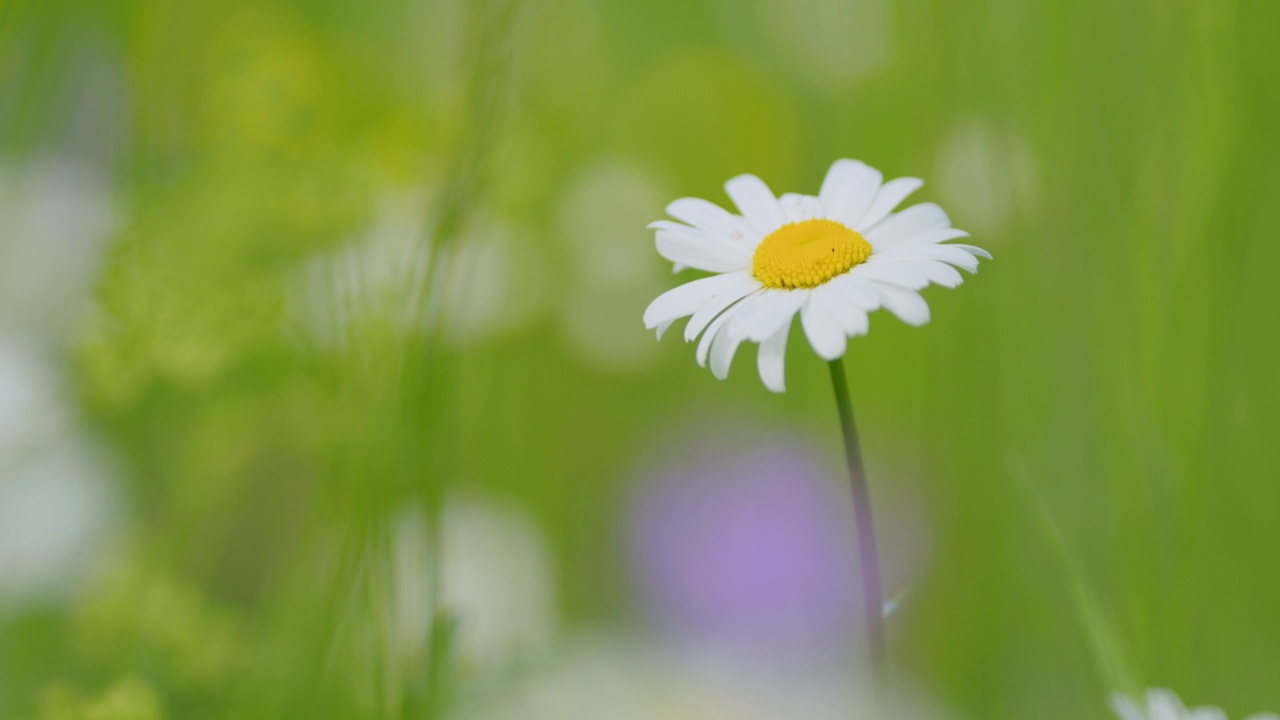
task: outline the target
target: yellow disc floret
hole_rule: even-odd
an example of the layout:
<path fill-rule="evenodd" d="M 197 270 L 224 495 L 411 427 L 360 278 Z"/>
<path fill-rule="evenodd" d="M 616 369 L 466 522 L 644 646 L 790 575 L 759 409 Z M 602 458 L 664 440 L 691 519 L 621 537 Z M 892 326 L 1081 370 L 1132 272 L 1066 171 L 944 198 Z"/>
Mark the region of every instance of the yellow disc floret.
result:
<path fill-rule="evenodd" d="M 780 289 L 813 288 L 867 260 L 873 247 L 857 232 L 838 222 L 824 219 L 814 219 L 784 225 L 764 238 L 755 251 L 753 262 L 753 273 L 765 286 Z"/>

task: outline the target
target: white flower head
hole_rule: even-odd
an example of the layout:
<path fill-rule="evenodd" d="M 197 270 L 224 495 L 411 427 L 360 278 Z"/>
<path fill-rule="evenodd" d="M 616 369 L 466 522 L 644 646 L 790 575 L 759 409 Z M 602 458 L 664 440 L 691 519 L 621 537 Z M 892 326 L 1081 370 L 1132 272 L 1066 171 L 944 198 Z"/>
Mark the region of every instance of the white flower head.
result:
<path fill-rule="evenodd" d="M 656 298 L 643 314 L 646 327 L 658 329 L 659 338 L 674 321 L 690 316 L 685 332 L 686 342 L 702 336 L 695 356 L 701 366 L 709 361 L 714 375 L 724 380 L 738 346 L 744 341 L 759 342 L 758 367 L 764 385 L 774 392 L 783 392 L 785 348 L 793 317 L 799 313 L 804 332 L 817 355 L 828 361 L 843 357 L 848 339 L 868 333 L 868 313 L 883 307 L 913 326 L 929 322 L 929 308 L 918 292 L 931 283 L 954 288 L 963 282 L 955 267 L 976 273 L 979 257 L 992 257 L 983 249 L 970 245 L 945 243 L 969 234 L 951 227 L 947 214 L 934 203 L 922 203 L 894 213 L 897 205 L 924 183 L 915 177 L 884 181 L 880 172 L 857 160 L 837 160 L 828 172 L 817 197 L 788 193 L 777 198 L 764 182 L 751 174 L 730 179 L 724 187 L 742 215 L 733 214 L 710 202 L 695 198 L 679 198 L 665 209 L 676 221 L 653 222 L 658 252 L 680 269 L 691 268 L 715 274 L 677 287 Z"/>
<path fill-rule="evenodd" d="M 1166 689 L 1154 688 L 1147 691 L 1144 701 L 1140 702 L 1120 693 L 1113 694 L 1109 703 L 1112 710 L 1120 720 L 1227 720 L 1227 715 L 1220 708 L 1206 707 L 1186 708 L 1175 693 Z M 1280 716 L 1268 713 L 1251 716 L 1248 720 L 1280 720 Z"/>

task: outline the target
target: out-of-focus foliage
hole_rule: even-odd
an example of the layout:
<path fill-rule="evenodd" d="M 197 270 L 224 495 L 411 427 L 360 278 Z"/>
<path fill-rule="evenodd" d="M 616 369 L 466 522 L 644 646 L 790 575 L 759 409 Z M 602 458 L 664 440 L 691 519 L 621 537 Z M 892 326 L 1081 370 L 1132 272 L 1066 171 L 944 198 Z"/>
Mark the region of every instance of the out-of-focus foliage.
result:
<path fill-rule="evenodd" d="M 811 455 L 796 482 L 822 477 L 841 498 L 838 434 L 825 368 L 793 337 L 786 396 L 766 394 L 743 358 L 728 381 L 716 383 L 675 336 L 656 344 L 639 321 L 646 302 L 674 282 L 643 226 L 680 195 L 724 199 L 720 183 L 741 172 L 759 173 L 775 191 L 815 192 L 829 162 L 843 156 L 930 181 L 918 199 L 938 202 L 996 258 L 958 291 L 928 290 L 934 321 L 918 330 L 879 313 L 847 358 L 888 559 L 904 558 L 890 630 L 895 676 L 959 717 L 1101 718 L 1109 688 L 1072 595 L 1088 587 L 1087 617 L 1105 617 L 1144 679 L 1233 713 L 1280 707 L 1280 580 L 1271 569 L 1280 538 L 1278 285 L 1280 208 L 1280 9 L 1270 3 L 878 0 L 400 0 L 0 1 L 0 717 L 65 720 L 256 717 L 443 717 L 458 708 L 505 707 L 531 677 L 563 691 L 580 668 L 618 699 L 643 694 L 659 708 L 693 708 L 735 687 L 774 694 L 753 679 L 676 685 L 651 678 L 625 684 L 635 667 L 683 667 L 696 653 L 654 627 L 656 588 L 702 586 L 661 574 L 767 551 L 784 560 L 725 572 L 749 587 L 788 562 L 783 535 L 740 546 L 709 543 L 690 529 L 719 522 L 718 494 L 677 519 L 697 562 L 636 548 L 630 524 L 654 481 L 697 488 L 771 442 Z M 777 659 L 776 684 L 810 665 L 854 666 L 855 631 L 843 652 Z M 1040 507 L 1074 560 L 1063 564 Z M 724 511 L 769 507 L 770 493 Z"/>

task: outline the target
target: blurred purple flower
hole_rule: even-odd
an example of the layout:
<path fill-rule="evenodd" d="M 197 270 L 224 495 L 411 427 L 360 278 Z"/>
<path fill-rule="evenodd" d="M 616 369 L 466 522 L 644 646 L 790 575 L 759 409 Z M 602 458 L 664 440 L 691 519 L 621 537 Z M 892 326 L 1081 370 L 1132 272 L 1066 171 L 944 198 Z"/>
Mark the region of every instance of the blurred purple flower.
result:
<path fill-rule="evenodd" d="M 835 475 L 812 460 L 820 455 L 801 443 L 778 442 L 736 450 L 722 447 L 718 452 L 699 451 L 697 460 L 670 463 L 641 483 L 630 510 L 630 539 L 635 568 L 648 609 L 660 626 L 682 636 L 690 634 L 730 641 L 789 645 L 840 642 L 859 616 L 855 583 L 856 566 L 849 499 L 834 482 Z"/>

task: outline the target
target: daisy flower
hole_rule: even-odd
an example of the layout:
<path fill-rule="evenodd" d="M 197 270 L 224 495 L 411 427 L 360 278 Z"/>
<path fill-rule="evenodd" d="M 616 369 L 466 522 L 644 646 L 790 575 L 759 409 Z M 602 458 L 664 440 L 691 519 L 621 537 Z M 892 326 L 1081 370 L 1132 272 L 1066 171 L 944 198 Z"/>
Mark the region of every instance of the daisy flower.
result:
<path fill-rule="evenodd" d="M 1119 720 L 1226 720 L 1227 716 L 1221 709 L 1212 707 L 1200 707 L 1188 709 L 1184 706 L 1176 694 L 1169 690 L 1156 688 L 1148 690 L 1145 697 L 1145 703 L 1137 702 L 1127 696 L 1118 693 L 1113 695 L 1109 705 Z M 1280 720 L 1280 716 L 1268 713 L 1251 716 L 1248 720 Z"/>
<path fill-rule="evenodd" d="M 868 313 L 882 307 L 913 326 L 929 322 L 929 308 L 918 292 L 932 283 L 954 288 L 963 282 L 955 267 L 976 273 L 979 257 L 992 257 L 973 245 L 943 243 L 969 235 L 952 227 L 946 213 L 934 203 L 921 203 L 895 213 L 894 209 L 924 182 L 913 177 L 883 181 L 880 172 L 859 161 L 843 159 L 832 164 L 817 196 L 788 193 L 777 198 L 764 182 L 751 174 L 729 179 L 725 189 L 741 214 L 733 214 L 706 200 L 682 197 L 665 208 L 678 221 L 653 222 L 658 252 L 679 270 L 690 268 L 714 274 L 671 289 L 654 300 L 643 314 L 646 327 L 657 330 L 659 339 L 675 320 L 690 316 L 684 334 L 687 342 L 700 337 L 696 360 L 724 380 L 739 345 L 745 341 L 759 342 L 758 367 L 763 383 L 773 392 L 783 392 L 785 350 L 793 317 L 798 314 L 807 339 L 818 356 L 829 362 L 843 357 L 848 339 L 868 333 Z"/>

